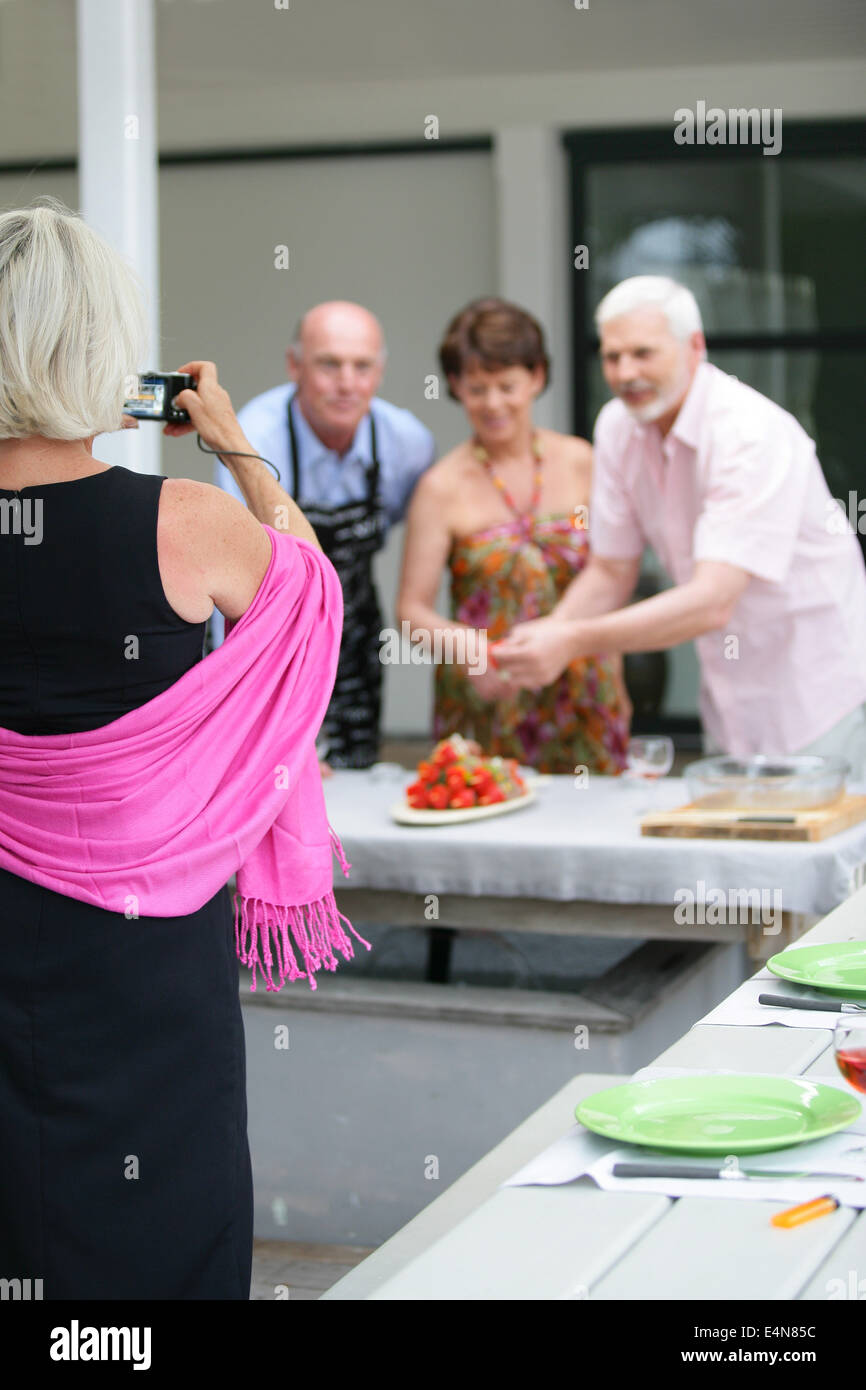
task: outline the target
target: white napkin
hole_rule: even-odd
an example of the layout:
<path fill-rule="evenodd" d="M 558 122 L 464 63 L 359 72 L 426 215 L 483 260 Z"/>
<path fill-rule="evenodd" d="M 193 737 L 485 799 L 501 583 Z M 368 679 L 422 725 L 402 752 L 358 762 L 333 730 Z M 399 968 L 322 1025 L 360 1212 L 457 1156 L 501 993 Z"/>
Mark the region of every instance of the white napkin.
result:
<path fill-rule="evenodd" d="M 813 1179 L 778 1179 L 613 1178 L 610 1169 L 617 1162 L 644 1158 L 677 1166 L 703 1162 L 724 1166 L 724 1156 L 681 1155 L 635 1145 L 621 1146 L 574 1124 L 569 1131 L 501 1185 L 505 1186 L 564 1185 L 587 1175 L 604 1190 L 640 1191 L 673 1196 L 702 1196 L 784 1201 L 792 1204 L 831 1192 L 843 1205 L 866 1209 L 866 1181 L 854 1182 L 835 1177 L 817 1177 Z M 861 1100 L 861 1115 L 845 1130 L 821 1139 L 767 1152 L 738 1157 L 739 1168 L 779 1169 L 797 1172 L 827 1168 L 866 1176 L 866 1111 Z M 726 1074 L 724 1068 L 699 1074 L 690 1069 L 647 1067 L 621 1083 L 659 1077 L 706 1074 Z M 839 1081 L 821 1078 L 820 1085 L 832 1085 L 850 1095 L 854 1094 L 840 1076 Z"/>
<path fill-rule="evenodd" d="M 801 995 L 812 998 L 820 995 L 820 991 L 810 987 L 806 988 L 780 978 L 765 968 L 740 986 L 714 1009 L 699 1021 L 702 1025 L 754 1025 L 777 1024 L 797 1028 L 821 1028 L 833 1030 L 840 1017 L 850 1016 L 830 1006 L 827 1011 L 776 1008 L 758 1003 L 758 995 L 764 993 L 775 993 L 793 996 Z M 843 997 L 839 996 L 839 1003 L 843 1002 Z"/>

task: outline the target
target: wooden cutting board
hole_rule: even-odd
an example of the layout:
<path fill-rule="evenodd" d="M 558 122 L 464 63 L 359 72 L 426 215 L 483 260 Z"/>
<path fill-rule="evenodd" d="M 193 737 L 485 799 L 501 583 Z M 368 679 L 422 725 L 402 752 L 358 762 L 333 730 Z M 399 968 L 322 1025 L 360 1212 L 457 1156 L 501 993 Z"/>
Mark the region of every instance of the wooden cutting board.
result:
<path fill-rule="evenodd" d="M 643 836 L 749 839 L 781 841 L 819 841 L 836 834 L 866 819 L 866 796 L 848 794 L 828 806 L 803 811 L 751 812 L 742 809 L 712 811 L 692 803 L 672 810 L 651 813 L 643 817 L 640 823 Z M 774 820 L 742 819 L 761 815 L 786 817 L 783 821 Z"/>

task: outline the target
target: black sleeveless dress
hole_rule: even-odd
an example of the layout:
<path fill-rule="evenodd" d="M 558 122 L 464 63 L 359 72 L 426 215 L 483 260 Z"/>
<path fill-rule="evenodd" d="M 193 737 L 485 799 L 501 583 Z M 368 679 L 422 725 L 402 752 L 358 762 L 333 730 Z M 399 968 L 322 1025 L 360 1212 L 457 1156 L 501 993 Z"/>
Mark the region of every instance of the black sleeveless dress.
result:
<path fill-rule="evenodd" d="M 0 1279 L 41 1279 L 44 1299 L 249 1299 L 251 1266 L 253 1199 L 247 1132 L 244 1040 L 231 902 L 226 886 L 194 914 L 132 920 L 43 888 L 0 868 Z M 164 594 L 157 559 L 157 515 L 163 478 L 116 467 L 81 479 L 0 492 L 0 725 L 27 734 L 57 733 L 103 726 L 161 693 L 202 657 L 205 627 L 175 615 Z M 137 659 L 129 659 L 131 634 L 139 638 Z"/>

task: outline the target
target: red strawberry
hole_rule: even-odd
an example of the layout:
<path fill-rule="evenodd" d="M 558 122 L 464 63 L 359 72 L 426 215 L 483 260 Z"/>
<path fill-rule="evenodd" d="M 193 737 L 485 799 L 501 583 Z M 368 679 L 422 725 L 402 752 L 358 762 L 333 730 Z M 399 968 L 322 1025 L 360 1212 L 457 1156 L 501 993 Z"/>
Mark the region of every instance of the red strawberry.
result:
<path fill-rule="evenodd" d="M 451 742 L 445 741 L 437 747 L 434 753 L 433 760 L 435 764 L 441 765 L 453 763 L 457 760 L 457 754 Z"/>
<path fill-rule="evenodd" d="M 467 787 L 462 790 L 455 792 L 452 796 L 450 804 L 452 808 L 462 808 L 471 807 L 476 804 L 476 796 L 474 791 Z"/>
<path fill-rule="evenodd" d="M 497 804 L 504 801 L 506 797 L 501 787 L 494 786 L 487 792 L 479 797 L 479 805 L 485 805 Z"/>

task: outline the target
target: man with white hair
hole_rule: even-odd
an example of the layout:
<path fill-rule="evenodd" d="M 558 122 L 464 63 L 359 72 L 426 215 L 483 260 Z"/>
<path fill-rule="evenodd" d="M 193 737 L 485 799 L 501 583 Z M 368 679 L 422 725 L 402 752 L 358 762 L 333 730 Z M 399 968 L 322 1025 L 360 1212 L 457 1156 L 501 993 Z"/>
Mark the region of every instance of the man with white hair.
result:
<path fill-rule="evenodd" d="M 701 670 L 700 704 L 707 750 L 738 756 L 814 752 L 845 755 L 857 775 L 866 777 L 866 567 L 851 526 L 828 526 L 833 505 L 812 441 L 789 412 L 708 362 L 698 305 L 689 290 L 664 276 L 623 280 L 602 299 L 596 314 L 605 379 L 616 398 L 603 407 L 596 422 L 594 480 L 590 508 L 592 558 L 549 616 L 517 626 L 505 641 L 490 649 L 505 677 L 531 689 L 548 684 L 576 657 L 596 653 L 659 650 L 695 639 Z M 645 544 L 653 546 L 675 587 L 626 608 L 636 585 Z"/>
<path fill-rule="evenodd" d="M 380 633 L 384 625 L 372 573 L 373 555 L 384 545 L 390 526 L 404 518 L 416 481 L 436 456 L 434 436 L 412 413 L 375 396 L 383 376 L 386 354 L 380 322 L 363 306 L 343 300 L 317 304 L 302 317 L 285 358 L 290 381 L 256 396 L 238 412 L 238 422 L 255 448 L 279 470 L 279 481 L 300 506 L 341 579 L 344 602 L 343 638 L 333 695 L 323 724 L 319 747 L 329 767 L 367 767 L 377 760 L 381 703 Z M 219 461 L 215 466 L 215 483 L 243 500 L 231 472 Z M 224 629 L 221 615 L 214 614 L 214 641 L 222 642 Z"/>

